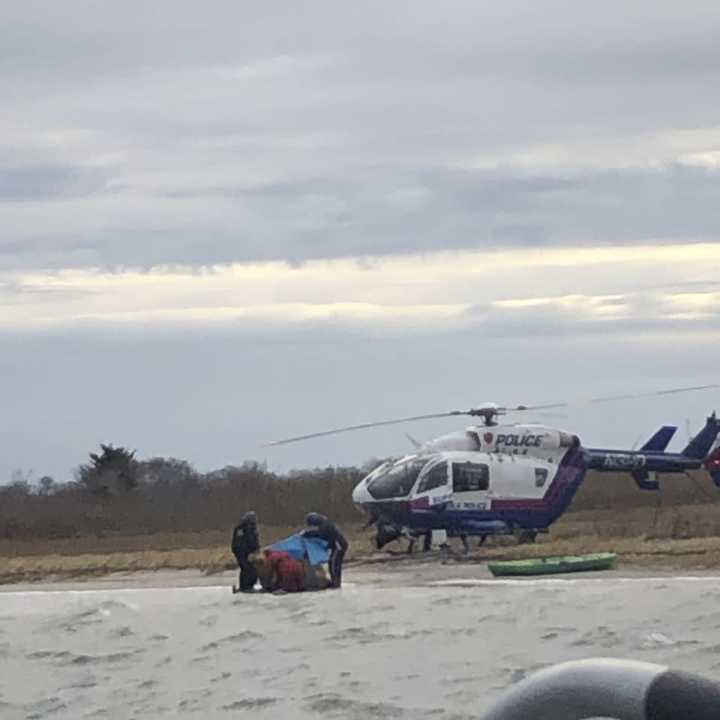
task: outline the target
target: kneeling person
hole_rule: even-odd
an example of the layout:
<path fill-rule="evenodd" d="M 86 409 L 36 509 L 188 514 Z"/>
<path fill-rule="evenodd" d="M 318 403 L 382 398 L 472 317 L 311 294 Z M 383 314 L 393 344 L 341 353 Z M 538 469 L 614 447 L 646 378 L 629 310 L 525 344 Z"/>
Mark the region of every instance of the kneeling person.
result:
<path fill-rule="evenodd" d="M 317 537 L 327 541 L 330 550 L 329 565 L 331 587 L 340 589 L 342 580 L 342 568 L 343 560 L 349 546 L 348 542 L 335 525 L 327 517 L 315 512 L 306 515 L 306 523 L 308 527 L 303 534 L 308 537 Z"/>

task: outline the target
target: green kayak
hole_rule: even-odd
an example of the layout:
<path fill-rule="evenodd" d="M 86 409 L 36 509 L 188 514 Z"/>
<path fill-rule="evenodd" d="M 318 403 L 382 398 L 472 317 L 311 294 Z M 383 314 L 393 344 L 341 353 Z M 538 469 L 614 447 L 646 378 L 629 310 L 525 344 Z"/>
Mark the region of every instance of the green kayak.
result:
<path fill-rule="evenodd" d="M 531 558 L 522 560 L 493 562 L 488 564 L 488 568 L 494 576 L 537 575 L 564 573 L 583 571 L 602 570 L 611 568 L 616 558 L 615 553 L 597 553 L 578 556 L 562 556 L 539 558 Z"/>

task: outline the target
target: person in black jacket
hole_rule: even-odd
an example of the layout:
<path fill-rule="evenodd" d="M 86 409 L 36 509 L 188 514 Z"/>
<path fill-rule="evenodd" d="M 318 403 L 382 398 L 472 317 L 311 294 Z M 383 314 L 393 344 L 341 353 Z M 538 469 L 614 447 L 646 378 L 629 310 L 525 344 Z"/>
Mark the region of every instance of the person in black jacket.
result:
<path fill-rule="evenodd" d="M 233 529 L 231 548 L 239 567 L 239 587 L 233 586 L 233 592 L 251 592 L 258 578 L 256 569 L 249 559 L 249 555 L 259 550 L 260 542 L 257 524 L 257 518 L 255 512 L 250 511 L 245 513 L 242 517 L 239 524 Z"/>
<path fill-rule="evenodd" d="M 318 513 L 313 512 L 306 515 L 306 523 L 308 527 L 303 534 L 309 537 L 319 537 L 327 542 L 330 550 L 329 567 L 331 583 L 331 587 L 340 589 L 342 578 L 342 565 L 344 557 L 349 545 L 346 539 L 334 524 L 326 517 Z"/>

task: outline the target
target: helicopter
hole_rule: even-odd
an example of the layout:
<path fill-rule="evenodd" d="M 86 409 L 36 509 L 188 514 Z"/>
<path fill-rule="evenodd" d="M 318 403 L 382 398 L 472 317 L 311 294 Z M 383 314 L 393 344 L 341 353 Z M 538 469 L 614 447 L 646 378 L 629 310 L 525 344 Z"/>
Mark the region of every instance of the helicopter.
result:
<path fill-rule="evenodd" d="M 589 470 L 602 473 L 628 473 L 642 491 L 659 491 L 659 475 L 682 473 L 707 468 L 716 486 L 720 488 L 720 447 L 717 443 L 720 421 L 713 411 L 700 431 L 680 453 L 665 452 L 678 427 L 664 424 L 640 449 L 625 450 L 585 447 L 577 435 L 538 424 L 499 423 L 499 417 L 568 407 L 569 403 L 509 407 L 489 402 L 467 410 L 457 410 L 360 424 L 273 441 L 268 446 L 281 445 L 350 431 L 444 417 L 469 416 L 479 418 L 481 423 L 420 443 L 412 440 L 415 452 L 383 462 L 359 482 L 352 492 L 352 500 L 367 516 L 366 528 L 377 526 L 376 546 L 380 549 L 385 544 L 404 535 L 412 542 L 423 536 L 428 551 L 432 532 L 440 531 L 448 537 L 460 537 L 467 550 L 467 536 L 479 536 L 481 545 L 491 535 L 515 535 L 520 542 L 534 542 L 538 533 L 547 533 L 551 525 L 566 511 Z M 709 389 L 719 385 L 707 385 L 593 399 L 587 404 Z"/>

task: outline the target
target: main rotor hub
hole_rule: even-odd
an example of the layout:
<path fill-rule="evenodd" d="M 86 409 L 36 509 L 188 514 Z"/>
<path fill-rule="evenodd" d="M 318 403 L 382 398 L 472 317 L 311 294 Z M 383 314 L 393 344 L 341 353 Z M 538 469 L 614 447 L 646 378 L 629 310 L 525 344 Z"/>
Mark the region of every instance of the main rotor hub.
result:
<path fill-rule="evenodd" d="M 486 403 L 481 406 L 473 409 L 469 411 L 469 415 L 481 418 L 483 425 L 487 427 L 497 426 L 495 418 L 506 413 L 506 409 L 494 403 Z"/>

